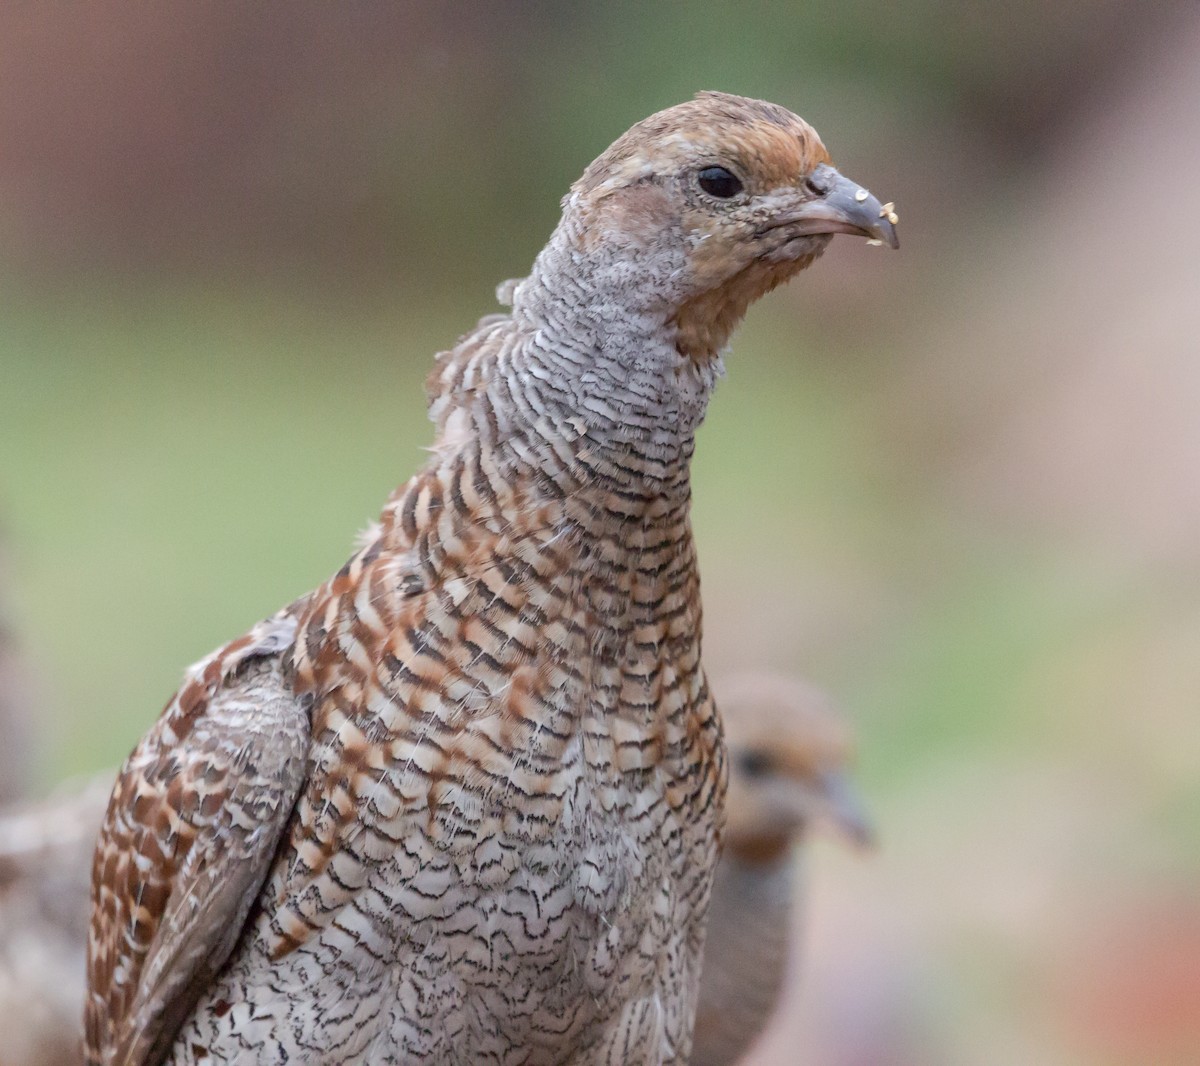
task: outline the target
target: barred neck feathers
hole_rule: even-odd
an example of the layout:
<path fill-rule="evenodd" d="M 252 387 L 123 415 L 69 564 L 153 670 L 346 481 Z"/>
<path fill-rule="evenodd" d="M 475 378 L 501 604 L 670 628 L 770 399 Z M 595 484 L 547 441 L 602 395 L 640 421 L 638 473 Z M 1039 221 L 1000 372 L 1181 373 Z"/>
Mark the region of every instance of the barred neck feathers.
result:
<path fill-rule="evenodd" d="M 686 482 L 693 438 L 722 369 L 720 353 L 751 302 L 814 261 L 834 233 L 849 232 L 895 243 L 892 212 L 832 168 L 819 137 L 803 120 L 776 105 L 718 93 L 705 93 L 636 124 L 588 167 L 563 202 L 563 216 L 528 277 L 511 286 L 511 314 L 486 318 L 456 348 L 442 356 L 431 380 L 432 415 L 438 424 L 437 454 L 446 454 L 474 439 L 499 462 L 523 465 L 545 476 L 549 464 L 586 484 L 597 481 L 649 497 Z"/>
<path fill-rule="evenodd" d="M 595 344 L 569 322 L 566 308 L 556 307 L 535 325 L 518 306 L 511 315 L 487 318 L 453 350 L 443 355 L 431 379 L 431 414 L 437 427 L 433 450 L 435 466 L 460 453 L 470 456 L 479 449 L 507 484 L 516 484 L 529 477 L 551 496 L 614 490 L 646 500 L 686 492 L 695 433 L 720 367 L 719 361 L 700 366 L 650 338 L 633 339 L 612 332 Z"/>

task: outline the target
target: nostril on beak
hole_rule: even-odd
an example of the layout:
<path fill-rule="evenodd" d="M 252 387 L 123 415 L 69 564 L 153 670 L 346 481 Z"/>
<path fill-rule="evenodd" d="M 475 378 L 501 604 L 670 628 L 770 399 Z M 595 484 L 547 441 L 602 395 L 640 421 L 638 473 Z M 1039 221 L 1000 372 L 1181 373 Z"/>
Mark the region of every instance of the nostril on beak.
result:
<path fill-rule="evenodd" d="M 816 196 L 825 196 L 833 186 L 833 170 L 825 164 L 819 164 L 810 174 L 805 182 L 806 188 Z"/>

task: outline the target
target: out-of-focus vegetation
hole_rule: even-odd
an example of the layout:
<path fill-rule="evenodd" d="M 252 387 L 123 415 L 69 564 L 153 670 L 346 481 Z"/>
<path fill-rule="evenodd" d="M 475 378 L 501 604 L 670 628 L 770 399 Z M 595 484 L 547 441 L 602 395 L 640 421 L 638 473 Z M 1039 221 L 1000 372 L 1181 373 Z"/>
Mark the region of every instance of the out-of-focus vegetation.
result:
<path fill-rule="evenodd" d="M 44 784 L 121 759 L 194 659 L 335 570 L 388 491 L 414 469 L 429 438 L 421 386 L 433 354 L 493 307 L 494 282 L 523 272 L 557 218 L 557 200 L 588 161 L 633 120 L 708 87 L 770 97 L 813 120 L 847 173 L 900 204 L 902 251 L 893 255 L 842 239 L 811 272 L 750 313 L 699 441 L 695 490 L 711 670 L 757 664 L 808 674 L 835 693 L 859 726 L 863 781 L 884 847 L 865 862 L 818 849 L 812 867 L 811 950 L 795 1011 L 763 1050 L 768 1061 L 901 1064 L 1195 1062 L 1200 1055 L 1200 573 L 1200 442 L 1187 415 L 1200 400 L 1190 189 L 1198 183 L 1200 28 L 1191 5 L 1016 1 L 1000 8 L 925 1 L 747 9 L 744 5 L 195 5 L 12 5 L 0 13 L 0 498 L 16 616 L 41 693 L 37 765 Z"/>

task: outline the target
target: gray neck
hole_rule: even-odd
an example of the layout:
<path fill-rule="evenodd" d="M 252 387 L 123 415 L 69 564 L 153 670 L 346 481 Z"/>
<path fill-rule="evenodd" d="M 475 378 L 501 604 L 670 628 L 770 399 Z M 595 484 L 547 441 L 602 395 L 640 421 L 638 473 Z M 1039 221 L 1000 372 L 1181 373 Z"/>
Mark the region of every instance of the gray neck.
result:
<path fill-rule="evenodd" d="M 513 320 L 528 339 L 521 352 L 526 363 L 552 390 L 561 409 L 586 423 L 595 440 L 647 442 L 652 448 L 693 435 L 703 418 L 711 392 L 721 372 L 720 362 L 703 367 L 677 350 L 671 317 L 680 297 L 678 290 L 684 266 L 682 255 L 669 250 L 678 243 L 655 240 L 650 246 L 607 238 L 593 241 L 570 211 L 535 261 L 531 274 L 514 291 Z"/>
<path fill-rule="evenodd" d="M 432 414 L 444 436 L 453 437 L 455 412 L 467 417 L 483 445 L 509 452 L 516 463 L 527 455 L 543 473 L 552 455 L 564 474 L 573 469 L 578 483 L 608 485 L 649 498 L 686 488 L 695 434 L 722 366 L 718 359 L 703 365 L 677 351 L 670 322 L 672 269 L 667 256 L 598 240 L 587 250 L 585 238 L 569 214 L 536 260 L 532 273 L 513 288 L 511 316 L 490 316 L 443 358 L 434 378 Z M 646 260 L 662 266 L 647 270 Z"/>

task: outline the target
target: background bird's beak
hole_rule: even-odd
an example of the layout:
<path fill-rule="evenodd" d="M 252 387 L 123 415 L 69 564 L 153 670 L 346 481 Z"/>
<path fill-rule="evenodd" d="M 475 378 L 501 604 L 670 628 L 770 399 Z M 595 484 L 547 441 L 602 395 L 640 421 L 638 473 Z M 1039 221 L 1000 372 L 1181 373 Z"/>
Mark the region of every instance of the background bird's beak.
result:
<path fill-rule="evenodd" d="M 820 815 L 840 833 L 856 845 L 862 847 L 872 847 L 875 842 L 874 830 L 858 793 L 845 774 L 835 771 L 827 771 L 820 776 L 821 792 L 821 804 Z"/>
<path fill-rule="evenodd" d="M 885 243 L 894 249 L 899 247 L 895 224 L 898 220 L 892 204 L 884 205 L 872 194 L 841 174 L 831 166 L 822 164 L 817 166 L 809 177 L 810 184 L 823 191 L 820 196 L 801 205 L 789 219 L 789 223 L 800 223 L 799 232 L 807 234 L 846 233 L 862 236 Z"/>

